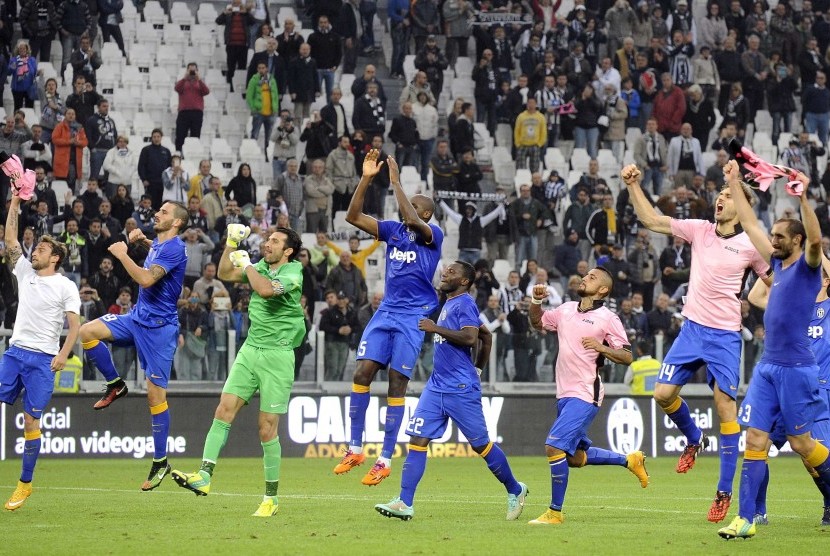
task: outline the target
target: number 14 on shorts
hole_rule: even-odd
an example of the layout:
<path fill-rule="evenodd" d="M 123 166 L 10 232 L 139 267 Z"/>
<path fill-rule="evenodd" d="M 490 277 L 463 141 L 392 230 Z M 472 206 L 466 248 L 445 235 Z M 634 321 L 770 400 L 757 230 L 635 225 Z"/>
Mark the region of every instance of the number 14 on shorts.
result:
<path fill-rule="evenodd" d="M 658 377 L 658 380 L 667 382 L 671 380 L 676 368 L 676 366 L 672 364 L 667 364 L 663 363 Z"/>

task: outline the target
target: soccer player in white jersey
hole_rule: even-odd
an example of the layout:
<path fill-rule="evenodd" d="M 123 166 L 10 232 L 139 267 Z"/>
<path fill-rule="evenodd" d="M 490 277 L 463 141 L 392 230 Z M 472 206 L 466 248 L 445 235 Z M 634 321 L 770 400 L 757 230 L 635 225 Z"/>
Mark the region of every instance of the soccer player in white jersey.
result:
<path fill-rule="evenodd" d="M 727 187 L 717 197 L 715 207 L 715 223 L 696 219 L 681 220 L 657 214 L 640 187 L 641 171 L 634 165 L 628 165 L 620 172 L 638 217 L 648 230 L 682 238 L 691 244 L 692 252 L 689 287 L 682 313 L 686 320 L 679 335 L 665 356 L 654 392 L 654 399 L 686 437 L 687 445 L 676 467 L 677 473 L 686 473 L 694 466 L 697 455 L 708 446 L 708 440 L 692 418 L 687 404 L 680 396 L 681 389 L 704 363 L 707 368 L 707 381 L 712 390 L 720 424 L 720 477 L 715 498 L 706 517 L 712 522 L 720 522 L 725 518 L 731 502 L 733 481 L 737 465 L 740 428 L 738 424 L 736 399 L 738 391 L 741 344 L 740 297 L 750 268 L 769 285 L 769 264 L 763 259 L 741 227 L 730 191 Z M 752 199 L 751 191 L 744 185 L 743 192 L 747 199 Z"/>
<path fill-rule="evenodd" d="M 54 385 L 54 373 L 63 369 L 78 336 L 80 325 L 80 299 L 78 289 L 73 282 L 57 271 L 67 254 L 66 246 L 47 235 L 42 236 L 32 253 L 31 262 L 24 257 L 18 239 L 18 215 L 21 199 L 14 193 L 10 203 L 6 224 L 6 255 L 18 282 L 18 310 L 9 349 L 4 353 L 0 370 L 0 402 L 12 405 L 22 393 L 24 416 L 24 448 L 20 480 L 10 499 L 5 504 L 5 509 L 12 511 L 21 508 L 32 492 L 33 473 L 41 447 L 40 418 L 52 396 Z M 63 347 L 58 346 L 65 319 L 69 326 Z"/>

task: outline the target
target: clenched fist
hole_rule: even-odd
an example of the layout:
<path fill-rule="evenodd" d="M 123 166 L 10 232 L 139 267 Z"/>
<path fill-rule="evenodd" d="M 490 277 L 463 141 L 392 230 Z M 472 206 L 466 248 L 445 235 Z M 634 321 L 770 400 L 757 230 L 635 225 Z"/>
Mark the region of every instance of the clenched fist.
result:
<path fill-rule="evenodd" d="M 632 185 L 634 183 L 639 183 L 641 173 L 638 168 L 635 164 L 631 164 L 624 167 L 621 172 L 621 177 L 624 183 L 628 186 Z"/>
<path fill-rule="evenodd" d="M 251 231 L 249 227 L 239 223 L 228 224 L 227 231 L 227 238 L 226 242 L 227 246 L 235 249 L 249 236 Z"/>

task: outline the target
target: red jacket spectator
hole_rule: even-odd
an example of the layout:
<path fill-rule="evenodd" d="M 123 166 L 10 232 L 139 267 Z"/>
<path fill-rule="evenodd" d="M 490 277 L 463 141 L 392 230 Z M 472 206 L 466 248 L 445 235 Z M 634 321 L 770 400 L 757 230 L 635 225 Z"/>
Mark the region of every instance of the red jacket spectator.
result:
<path fill-rule="evenodd" d="M 175 85 L 174 90 L 179 96 L 178 110 L 193 110 L 204 111 L 204 97 L 210 93 L 208 86 L 200 79 L 196 76 L 188 76 L 178 81 Z"/>
<path fill-rule="evenodd" d="M 654 100 L 652 116 L 657 120 L 659 132 L 671 136 L 679 135 L 680 130 L 686 110 L 686 101 L 682 90 L 673 84 L 671 84 L 671 88 L 667 93 L 665 88 L 661 89 L 656 95 Z"/>

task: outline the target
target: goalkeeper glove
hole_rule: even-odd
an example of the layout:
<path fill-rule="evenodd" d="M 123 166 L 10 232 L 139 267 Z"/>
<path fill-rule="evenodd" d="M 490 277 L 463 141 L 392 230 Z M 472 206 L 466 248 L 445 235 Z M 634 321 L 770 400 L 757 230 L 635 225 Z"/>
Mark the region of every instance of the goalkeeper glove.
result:
<path fill-rule="evenodd" d="M 229 256 L 230 260 L 235 268 L 241 269 L 245 271 L 247 267 L 252 265 L 249 254 L 243 250 L 239 250 L 232 252 Z"/>
<path fill-rule="evenodd" d="M 227 238 L 226 242 L 227 246 L 236 249 L 250 234 L 250 227 L 238 223 L 228 224 L 227 231 Z"/>

